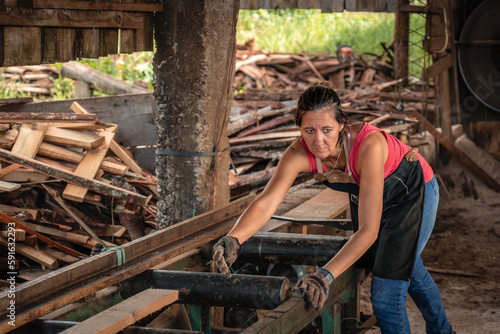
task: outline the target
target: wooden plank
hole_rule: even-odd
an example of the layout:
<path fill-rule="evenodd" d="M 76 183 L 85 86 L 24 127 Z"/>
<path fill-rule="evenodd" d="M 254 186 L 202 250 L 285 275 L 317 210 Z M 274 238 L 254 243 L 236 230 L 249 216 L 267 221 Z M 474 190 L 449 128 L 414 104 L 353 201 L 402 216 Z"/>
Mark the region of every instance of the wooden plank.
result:
<path fill-rule="evenodd" d="M 86 245 L 90 241 L 90 237 L 75 233 L 63 231 L 58 229 L 48 227 L 36 224 L 25 222 L 23 224 L 28 227 L 35 231 L 45 234 L 53 236 L 57 236 L 59 238 L 70 241 L 77 244 Z"/>
<path fill-rule="evenodd" d="M 120 4 L 104 1 L 93 2 L 93 1 L 58 0 L 57 0 L 33 0 L 33 8 L 42 9 L 68 9 L 91 10 L 110 11 L 108 10 L 117 11 L 144 12 L 163 12 L 163 4 L 135 3 L 120 3 Z"/>
<path fill-rule="evenodd" d="M 114 139 L 109 143 L 109 148 L 136 174 L 143 175 L 143 171 L 137 164 L 124 150 Z M 75 113 L 84 114 L 90 113 L 77 102 L 72 102 L 71 108 Z M 148 185 L 147 186 L 158 198 L 159 194 L 156 186 Z"/>
<path fill-rule="evenodd" d="M 56 62 L 57 58 L 57 28 L 42 28 L 41 31 L 42 55 L 42 63 L 52 63 Z"/>
<path fill-rule="evenodd" d="M 328 219 L 335 218 L 349 208 L 349 197 L 347 193 L 340 192 L 327 188 L 319 194 L 308 200 L 292 210 L 287 212 L 286 216 L 295 218 L 312 219 Z M 283 229 L 291 225 L 291 222 L 273 219 L 271 219 L 260 231 L 265 232 L 269 232 Z"/>
<path fill-rule="evenodd" d="M 374 2 L 374 6 L 373 11 L 378 12 L 383 12 L 387 11 L 387 1 L 385 0 L 375 0 Z"/>
<path fill-rule="evenodd" d="M 76 42 L 76 29 L 72 28 L 56 28 L 56 58 L 57 62 L 66 62 L 77 58 L 77 51 L 75 47 L 80 44 Z"/>
<path fill-rule="evenodd" d="M 42 142 L 38 150 L 38 154 L 48 157 L 61 160 L 75 163 L 79 163 L 83 160 L 84 155 L 69 149 L 64 148 L 60 146 L 51 144 L 50 143 Z M 105 160 L 100 163 L 100 168 L 107 172 L 119 175 L 124 175 L 126 171 L 128 171 L 130 167 L 114 162 Z"/>
<path fill-rule="evenodd" d="M 16 242 L 20 242 L 25 241 L 26 233 L 24 230 L 20 229 L 14 229 L 14 231 L 0 231 L 0 235 L 8 239 L 14 237 L 14 238 Z"/>
<path fill-rule="evenodd" d="M 110 148 L 128 167 L 135 173 L 140 175 L 144 175 L 144 173 L 141 168 L 137 164 L 124 150 L 114 139 L 110 144 Z M 157 186 L 153 185 L 147 185 L 147 188 L 151 190 L 156 196 L 157 197 L 159 197 L 159 194 Z"/>
<path fill-rule="evenodd" d="M 8 192 L 13 191 L 19 188 L 20 188 L 21 185 L 16 183 L 9 182 L 1 180 L 0 181 L 0 192 Z"/>
<path fill-rule="evenodd" d="M 40 214 L 38 209 L 33 209 L 16 207 L 2 204 L 0 204 L 0 211 L 6 213 L 14 214 L 19 213 L 26 213 L 29 215 L 30 219 L 36 220 L 40 218 Z"/>
<path fill-rule="evenodd" d="M 54 122 L 52 121 L 63 122 L 78 122 L 82 121 L 87 122 L 96 120 L 96 114 L 81 115 L 75 114 L 51 113 L 34 113 L 12 112 L 0 112 L 0 123 L 23 123 L 27 122 L 31 123 Z"/>
<path fill-rule="evenodd" d="M 280 132 L 276 132 L 265 134 L 261 134 L 255 135 L 239 138 L 231 138 L 230 137 L 229 142 L 231 145 L 239 143 L 256 141 L 270 139 L 299 137 L 301 133 L 300 131 L 282 131 Z"/>
<path fill-rule="evenodd" d="M 452 63 L 451 56 L 450 54 L 446 54 L 445 56 L 440 58 L 434 62 L 431 66 L 425 69 L 424 70 L 424 80 L 428 80 L 432 78 L 434 78 L 438 75 L 452 67 Z M 444 93 L 447 94 L 447 92 Z"/>
<path fill-rule="evenodd" d="M 23 230 L 32 235 L 34 235 L 40 240 L 58 249 L 67 254 L 78 257 L 87 257 L 87 255 L 80 253 L 69 248 L 52 240 L 37 232 L 28 227 L 22 223 L 8 216 L 1 212 L 0 213 L 0 222 L 6 224 L 10 224 L 8 223 L 14 224 L 16 228 L 19 228 Z"/>
<path fill-rule="evenodd" d="M 105 144 L 105 137 L 102 135 L 97 135 L 97 134 L 68 129 L 57 128 L 50 126 L 46 132 L 44 140 L 50 142 L 65 146 L 73 146 L 82 148 L 87 149 L 95 149 L 100 146 Z"/>
<path fill-rule="evenodd" d="M 86 178 L 94 178 L 96 175 L 107 153 L 114 136 L 114 133 L 104 131 L 100 131 L 99 134 L 104 137 L 104 144 L 92 150 L 88 150 L 76 169 L 74 173 Z M 78 186 L 72 184 L 68 184 L 65 189 L 62 195 L 63 198 L 79 202 L 83 202 L 88 189 Z"/>
<path fill-rule="evenodd" d="M 23 183 L 28 182 L 39 182 L 48 180 L 48 176 L 33 170 L 24 168 L 20 168 L 20 169 L 14 171 L 2 177 L 2 180 L 8 182 L 19 182 Z"/>
<path fill-rule="evenodd" d="M 100 28 L 129 29 L 142 29 L 142 13 L 137 13 L 114 11 L 73 11 L 61 9 L 29 9 L 25 8 L 0 6 L 0 25 L 5 26 L 42 27 L 79 28 Z"/>
<path fill-rule="evenodd" d="M 321 0 L 321 11 L 325 13 L 337 12 L 341 12 L 344 11 L 345 7 L 345 2 L 349 0 Z"/>
<path fill-rule="evenodd" d="M 161 263 L 170 258 L 183 252 L 200 246 L 227 233 L 236 220 L 231 218 L 238 215 L 254 200 L 256 196 L 248 196 L 232 202 L 220 208 L 200 215 L 126 244 L 122 246 L 125 252 L 127 264 L 111 271 L 123 273 L 118 275 L 109 272 L 110 268 L 115 268 L 117 264 L 116 253 L 108 252 L 91 257 L 47 275 L 40 279 L 34 280 L 18 286 L 16 290 L 16 302 L 25 306 L 34 305 L 24 315 L 16 314 L 16 325 L 20 326 L 54 310 L 91 294 L 103 288 L 117 283 Z M 43 307 L 39 305 L 40 298 L 55 297 L 57 291 L 88 278 L 94 277 L 98 274 L 100 277 L 84 284 L 85 286 L 81 289 L 68 288 L 69 294 L 57 297 L 55 302 L 48 301 Z M 0 292 L 0 313 L 5 314 L 10 301 L 7 292 Z M 11 330 L 6 320 L 0 322 L 0 330 Z"/>
<path fill-rule="evenodd" d="M 41 37 L 40 28 L 32 27 L 4 27 L 5 35 L 5 44 L 3 44 L 5 61 L 3 66 L 18 65 L 33 65 L 41 63 Z M 0 26 L 2 21 L 0 17 Z"/>
<path fill-rule="evenodd" d="M 154 289 L 147 289 L 94 316 L 89 318 L 78 324 L 68 329 L 60 332 L 64 334 L 111 334 L 116 333 L 130 325 L 155 312 L 166 306 L 171 304 L 178 300 L 178 292 L 174 290 Z"/>
<path fill-rule="evenodd" d="M 81 177 L 74 173 L 63 170 L 42 162 L 24 157 L 3 149 L 0 149 L 0 160 L 6 161 L 12 163 L 17 163 L 29 166 L 47 175 L 63 180 L 67 182 L 85 187 L 99 193 L 124 200 L 133 200 L 138 205 L 142 205 L 146 203 L 147 197 L 140 194 L 129 191 L 100 181 Z"/>
<path fill-rule="evenodd" d="M 5 104 L 19 104 L 33 102 L 33 97 L 21 97 L 17 98 L 8 98 L 0 99 L 0 105 Z"/>
<path fill-rule="evenodd" d="M 465 154 L 455 145 L 449 140 L 445 137 L 428 121 L 417 111 L 413 109 L 410 114 L 424 124 L 426 130 L 430 132 L 434 136 L 438 142 L 444 146 L 448 151 L 454 155 L 469 169 L 484 182 L 488 186 L 493 189 L 497 192 L 500 192 L 500 184 Z"/>
<path fill-rule="evenodd" d="M 25 123 L 20 127 L 18 136 L 16 141 L 11 150 L 12 152 L 24 155 L 34 159 L 38 150 L 49 127 L 47 123 L 43 124 L 37 123 Z"/>
<path fill-rule="evenodd" d="M 48 255 L 31 247 L 25 245 L 21 243 L 15 243 L 15 252 L 20 254 L 24 256 L 49 268 L 58 268 L 58 263 L 56 259 Z M 7 247 L 9 250 L 12 247 L 6 238 L 0 236 L 0 245 Z"/>

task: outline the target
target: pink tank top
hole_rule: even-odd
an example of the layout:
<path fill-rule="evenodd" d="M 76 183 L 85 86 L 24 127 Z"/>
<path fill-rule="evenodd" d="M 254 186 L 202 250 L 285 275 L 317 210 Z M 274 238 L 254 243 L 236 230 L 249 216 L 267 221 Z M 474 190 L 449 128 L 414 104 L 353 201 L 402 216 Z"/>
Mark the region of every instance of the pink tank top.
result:
<path fill-rule="evenodd" d="M 384 166 L 384 179 L 396 170 L 404 156 L 411 148 L 411 147 L 403 143 L 395 137 L 378 128 L 367 123 L 364 123 L 363 127 L 356 137 L 349 153 L 349 164 L 351 167 L 352 176 L 359 185 L 360 177 L 356 170 L 357 157 L 359 152 L 359 148 L 368 135 L 376 131 L 381 132 L 386 139 L 388 146 L 388 156 Z M 432 169 L 426 160 L 419 153 L 415 153 L 418 158 L 423 170 L 424 178 L 424 182 L 429 182 L 434 176 Z M 311 172 L 317 173 L 315 157 L 301 137 L 300 141 L 306 152 L 309 162 Z M 323 164 L 323 172 L 329 171 Z"/>

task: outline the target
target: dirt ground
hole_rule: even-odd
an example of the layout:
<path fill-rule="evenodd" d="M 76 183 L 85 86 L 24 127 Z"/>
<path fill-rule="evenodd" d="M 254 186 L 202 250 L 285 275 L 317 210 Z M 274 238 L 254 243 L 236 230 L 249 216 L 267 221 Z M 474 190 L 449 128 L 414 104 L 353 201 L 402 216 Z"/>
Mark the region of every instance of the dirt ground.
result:
<path fill-rule="evenodd" d="M 500 333 L 500 286 L 498 282 L 500 275 L 500 194 L 490 189 L 481 181 L 463 169 L 461 164 L 452 159 L 447 165 L 435 170 L 444 182 L 440 182 L 440 200 L 435 228 L 427 245 L 422 254 L 424 262 L 438 286 L 450 322 L 457 333 L 478 334 Z M 301 200 L 310 198 L 324 189 L 322 185 L 314 185 L 290 192 L 279 211 L 284 212 Z M 408 296 L 407 307 L 413 334 L 425 333 L 425 323 L 413 301 Z M 371 315 L 372 311 L 369 299 L 370 277 L 362 285 L 361 310 L 364 315 Z M 380 329 L 374 327 L 366 333 L 373 334 L 380 333 Z"/>

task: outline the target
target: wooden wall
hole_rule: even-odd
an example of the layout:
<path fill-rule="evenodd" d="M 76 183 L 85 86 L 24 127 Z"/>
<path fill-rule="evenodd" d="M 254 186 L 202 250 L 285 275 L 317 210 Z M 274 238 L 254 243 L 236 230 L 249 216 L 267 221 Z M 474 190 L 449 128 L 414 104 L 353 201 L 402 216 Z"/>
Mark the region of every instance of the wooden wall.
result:
<path fill-rule="evenodd" d="M 81 58 L 95 58 L 119 53 L 130 53 L 136 51 L 153 51 L 153 25 L 152 21 L 154 12 L 163 10 L 163 4 L 154 4 L 149 0 L 108 0 L 104 1 L 66 0 L 0 0 L 0 67 L 20 65 L 32 65 L 46 63 L 64 62 Z"/>

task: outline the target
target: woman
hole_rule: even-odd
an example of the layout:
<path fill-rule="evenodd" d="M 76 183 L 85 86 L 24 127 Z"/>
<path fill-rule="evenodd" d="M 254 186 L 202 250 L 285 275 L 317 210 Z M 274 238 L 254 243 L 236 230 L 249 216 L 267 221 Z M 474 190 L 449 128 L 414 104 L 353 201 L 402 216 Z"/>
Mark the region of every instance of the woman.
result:
<path fill-rule="evenodd" d="M 236 260 L 240 245 L 264 226 L 283 200 L 288 190 L 299 173 L 313 171 L 317 179 L 333 189 L 349 193 L 354 233 L 340 251 L 325 265 L 314 274 L 305 276 L 297 283 L 297 287 L 304 291 L 306 300 L 314 307 L 321 310 L 328 294 L 328 288 L 335 278 L 359 260 L 362 265 L 372 270 L 371 300 L 374 312 L 383 333 L 411 333 L 405 305 L 407 291 L 419 308 L 425 320 L 427 333 L 454 333 L 447 319 L 437 287 L 422 263 L 420 255 L 433 229 L 439 197 L 438 187 L 431 168 L 424 158 L 392 136 L 366 123 L 349 124 L 341 108 L 339 98 L 328 81 L 308 88 L 298 100 L 295 121 L 302 134 L 284 153 L 276 172 L 258 198 L 246 209 L 228 235 L 220 239 L 213 249 L 214 261 L 222 273 L 230 275 L 228 267 Z"/>

